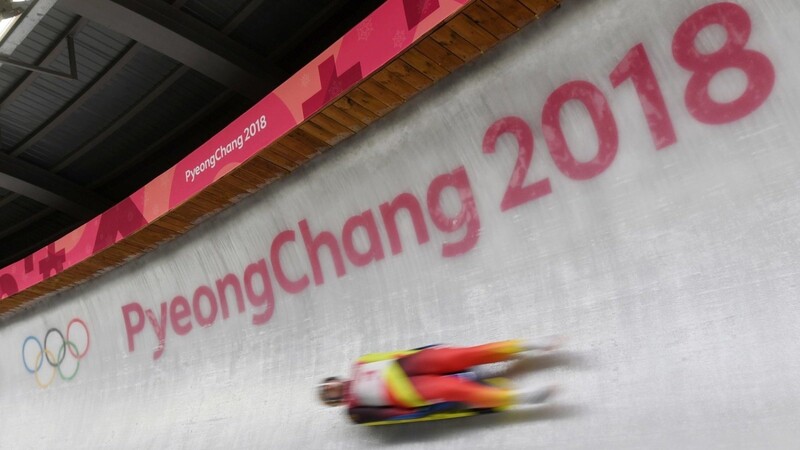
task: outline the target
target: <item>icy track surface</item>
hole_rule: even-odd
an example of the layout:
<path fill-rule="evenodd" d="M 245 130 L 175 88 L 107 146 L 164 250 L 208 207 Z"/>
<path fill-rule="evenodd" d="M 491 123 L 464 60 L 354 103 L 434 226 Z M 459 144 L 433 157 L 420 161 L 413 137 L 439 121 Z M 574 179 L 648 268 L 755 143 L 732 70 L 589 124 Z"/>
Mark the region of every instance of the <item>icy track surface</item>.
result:
<path fill-rule="evenodd" d="M 483 448 L 665 448 L 795 448 L 800 439 L 798 264 L 800 257 L 800 93 L 799 10 L 795 0 L 737 2 L 608 0 L 573 1 L 302 170 L 148 255 L 0 325 L 0 448 L 371 448 L 382 445 L 424 449 Z M 468 344 L 560 333 L 571 338 L 563 352 L 509 368 L 516 384 L 529 386 L 557 383 L 564 389 L 551 406 L 452 421 L 372 428 L 350 425 L 343 410 L 326 408 L 316 400 L 313 387 L 324 376 L 348 373 L 351 362 L 363 353 L 409 348 L 432 343 Z"/>

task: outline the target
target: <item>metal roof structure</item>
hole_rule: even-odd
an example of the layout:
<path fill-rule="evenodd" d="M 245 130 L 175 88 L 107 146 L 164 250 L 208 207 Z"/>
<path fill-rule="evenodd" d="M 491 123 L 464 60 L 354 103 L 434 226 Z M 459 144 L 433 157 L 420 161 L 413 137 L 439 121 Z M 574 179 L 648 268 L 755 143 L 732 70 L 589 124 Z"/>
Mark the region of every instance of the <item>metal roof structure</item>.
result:
<path fill-rule="evenodd" d="M 12 33 L 0 41 L 0 72 L 9 65 L 19 79 L 0 99 L 9 108 L 0 110 L 0 142 L 5 116 L 22 131 L 0 156 L 0 212 L 0 236 L 0 321 L 56 293 L 85 282 L 189 231 L 203 220 L 286 175 L 371 124 L 561 3 L 557 0 L 472 0 L 448 5 L 453 14 L 427 26 L 410 46 L 391 55 L 374 53 L 376 41 L 398 48 L 398 36 L 405 36 L 438 6 L 425 7 L 429 0 L 374 1 L 353 6 L 345 0 L 322 6 L 282 39 L 264 24 L 276 24 L 271 15 L 252 16 L 265 6 L 262 0 L 240 1 L 226 14 L 207 15 L 204 22 L 176 10 L 198 5 L 190 1 L 122 0 L 37 0 L 14 23 Z M 301 90 L 304 96 L 289 100 L 302 110 L 302 119 L 283 109 L 273 138 L 250 146 L 239 164 L 196 186 L 184 185 L 173 195 L 176 168 L 197 163 L 197 152 L 246 117 L 251 120 L 275 102 L 279 91 L 291 98 Z M 34 55 L 23 55 L 46 18 L 70 10 L 73 22 Z M 85 37 L 77 32 L 93 25 L 99 34 L 93 41 L 95 65 L 81 61 Z M 340 46 L 342 42 L 358 43 L 373 31 L 376 13 L 387 26 L 368 45 Z M 354 67 L 339 73 L 335 58 L 353 58 L 352 51 L 363 52 Z M 248 35 L 248 46 L 229 38 L 236 32 Z M 67 96 L 63 82 L 82 84 Z M 319 78 L 320 86 L 311 88 L 309 69 Z M 82 73 L 95 67 L 89 82 L 81 83 Z M 14 100 L 26 106 L 7 114 Z M 211 23 L 223 24 L 221 34 L 208 27 Z M 117 51 L 108 50 L 114 40 L 104 35 L 118 38 Z M 0 0 L 0 15 L 5 11 L 9 0 Z M 362 62 L 371 69 L 361 74 Z M 164 198 L 165 185 L 173 193 Z"/>
<path fill-rule="evenodd" d="M 79 226 L 121 200 L 180 160 L 295 72 L 381 4 L 381 0 L 270 0 L 33 0 L 0 42 L 0 268 L 18 260 Z"/>

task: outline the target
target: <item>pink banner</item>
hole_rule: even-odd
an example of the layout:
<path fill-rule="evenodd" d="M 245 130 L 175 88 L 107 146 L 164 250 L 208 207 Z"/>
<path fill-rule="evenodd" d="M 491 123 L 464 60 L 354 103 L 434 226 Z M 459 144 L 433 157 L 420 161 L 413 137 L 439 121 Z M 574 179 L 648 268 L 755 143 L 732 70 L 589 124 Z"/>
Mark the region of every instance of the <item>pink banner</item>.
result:
<path fill-rule="evenodd" d="M 23 259 L 0 270 L 0 299 L 4 299 L 51 277 L 129 236 L 180 205 L 272 143 L 328 104 L 338 96 L 373 73 L 425 34 L 462 8 L 470 0 L 388 0 L 353 29 L 253 107 L 176 165 L 115 206 L 72 232 Z"/>

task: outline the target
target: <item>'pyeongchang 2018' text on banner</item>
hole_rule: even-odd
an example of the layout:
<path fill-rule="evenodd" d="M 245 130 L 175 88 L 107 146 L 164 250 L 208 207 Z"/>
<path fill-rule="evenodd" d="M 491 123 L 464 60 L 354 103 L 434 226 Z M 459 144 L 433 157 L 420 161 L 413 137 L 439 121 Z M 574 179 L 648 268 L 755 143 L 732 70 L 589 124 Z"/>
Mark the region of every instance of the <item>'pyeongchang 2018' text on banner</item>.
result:
<path fill-rule="evenodd" d="M 402 252 L 412 235 L 417 245 L 425 245 L 431 239 L 426 216 L 438 231 L 447 235 L 441 249 L 442 257 L 453 257 L 466 253 L 478 244 L 481 224 L 470 178 L 464 166 L 460 165 L 430 181 L 425 200 L 406 192 L 346 220 L 338 233 L 327 230 L 317 231 L 307 218 L 299 221 L 296 229 L 283 230 L 272 238 L 269 255 L 247 265 L 240 274 L 230 273 L 197 288 L 188 296 L 177 296 L 161 303 L 157 312 L 146 308 L 136 301 L 121 307 L 129 352 L 136 350 L 136 337 L 147 329 L 157 337 L 159 343 L 153 355 L 154 360 L 160 358 L 165 350 L 168 327 L 178 336 L 189 334 L 196 326 L 207 327 L 230 317 L 232 312 L 251 315 L 253 324 L 262 325 L 270 320 L 276 306 L 275 283 L 286 293 L 300 293 L 312 284 L 320 287 L 325 281 L 320 258 L 331 258 L 337 277 L 343 277 L 347 271 L 346 261 L 356 267 L 366 266 Z M 722 1 L 699 9 L 681 23 L 672 37 L 672 55 L 675 63 L 690 74 L 683 101 L 689 115 L 704 125 L 720 125 L 746 118 L 770 97 L 775 83 L 775 70 L 769 57 L 759 49 L 749 48 L 748 43 L 752 28 L 748 12 L 739 5 Z M 589 80 L 571 80 L 556 88 L 541 106 L 543 138 L 555 166 L 567 178 L 580 181 L 594 178 L 606 171 L 614 162 L 619 146 L 618 126 L 605 93 Z M 617 88 L 630 81 L 639 99 L 655 150 L 665 150 L 679 141 L 645 43 L 638 43 L 629 50 L 608 76 L 612 86 Z M 534 161 L 535 139 L 532 129 L 523 117 L 507 116 L 494 121 L 484 132 L 482 150 L 487 155 L 496 152 L 499 137 L 509 133 L 517 142 L 517 158 L 504 195 L 498 202 L 502 212 L 554 193 L 548 177 L 527 183 L 526 177 Z M 580 161 L 573 154 L 562 129 L 560 110 L 570 101 L 580 102 L 588 112 L 598 139 L 598 147 L 592 160 Z M 709 87 L 714 77 L 726 69 L 737 69 L 746 75 L 746 86 L 738 98 L 720 103 L 712 98 Z M 281 250 L 290 245 L 302 245 L 307 255 L 309 266 L 303 275 L 287 276 L 282 264 Z M 726 32 L 726 40 L 717 50 L 703 53 L 696 46 L 696 37 L 711 26 L 721 26 Z M 460 202 L 460 210 L 449 215 L 443 206 L 443 198 L 454 191 Z M 397 218 L 399 214 L 408 215 L 413 230 L 399 230 Z M 355 237 L 358 232 L 367 237 L 367 248 L 358 248 Z M 187 172 L 187 180 L 202 172 L 199 167 Z M 381 242 L 380 227 L 388 238 L 388 243 Z"/>

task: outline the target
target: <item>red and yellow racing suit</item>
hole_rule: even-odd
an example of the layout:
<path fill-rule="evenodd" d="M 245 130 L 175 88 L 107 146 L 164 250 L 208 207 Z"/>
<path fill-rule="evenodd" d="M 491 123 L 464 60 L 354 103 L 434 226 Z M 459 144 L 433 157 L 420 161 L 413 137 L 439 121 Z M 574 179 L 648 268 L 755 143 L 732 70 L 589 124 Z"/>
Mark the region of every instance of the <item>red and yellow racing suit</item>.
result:
<path fill-rule="evenodd" d="M 354 366 L 353 377 L 347 386 L 346 397 L 351 418 L 358 423 L 385 421 L 412 415 L 434 405 L 447 403 L 460 404 L 462 410 L 474 410 L 510 407 L 516 401 L 513 390 L 488 385 L 457 375 L 476 365 L 505 361 L 522 350 L 521 341 L 509 340 L 470 347 L 431 346 L 419 349 L 366 355 L 361 357 Z"/>

